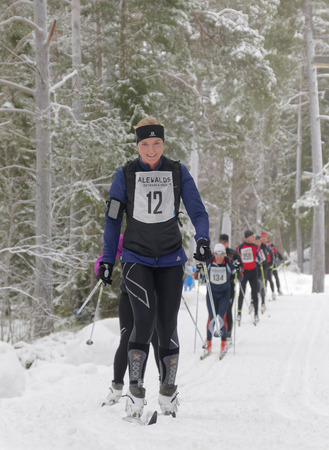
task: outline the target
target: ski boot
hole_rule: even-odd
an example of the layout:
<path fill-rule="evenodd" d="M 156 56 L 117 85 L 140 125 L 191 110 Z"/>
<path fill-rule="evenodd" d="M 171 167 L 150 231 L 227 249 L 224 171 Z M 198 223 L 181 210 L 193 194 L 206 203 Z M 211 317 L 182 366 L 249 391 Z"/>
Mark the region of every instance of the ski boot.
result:
<path fill-rule="evenodd" d="M 272 300 L 275 301 L 276 299 L 276 295 L 273 291 L 272 296 Z"/>
<path fill-rule="evenodd" d="M 261 307 L 261 312 L 263 315 L 266 310 L 266 308 L 265 304 L 262 304 Z"/>
<path fill-rule="evenodd" d="M 205 344 L 203 346 L 204 350 L 203 355 L 200 356 L 201 361 L 202 360 L 208 356 L 209 356 L 211 352 L 212 342 L 211 340 L 207 340 Z"/>
<path fill-rule="evenodd" d="M 159 399 L 159 403 L 161 410 L 164 415 L 171 415 L 176 418 L 176 414 L 179 405 L 178 398 L 177 385 L 165 384 L 164 383 L 160 385 Z"/>
<path fill-rule="evenodd" d="M 227 350 L 226 341 L 221 341 L 221 348 L 219 358 L 220 360 L 223 359 L 227 352 Z"/>
<path fill-rule="evenodd" d="M 254 317 L 254 322 L 255 326 L 259 321 L 259 317 L 258 314 L 255 314 Z"/>
<path fill-rule="evenodd" d="M 131 384 L 127 393 L 127 399 L 125 411 L 126 411 L 128 417 L 132 417 L 138 419 L 140 419 L 143 413 L 143 409 L 145 404 L 146 404 L 145 399 L 145 388 L 136 386 Z"/>
<path fill-rule="evenodd" d="M 123 384 L 119 383 L 114 383 L 116 382 L 112 381 L 112 387 L 108 388 L 110 389 L 110 393 L 108 395 L 105 403 L 103 404 L 105 405 L 109 405 L 111 406 L 117 403 L 118 403 L 122 396 L 123 386 Z"/>

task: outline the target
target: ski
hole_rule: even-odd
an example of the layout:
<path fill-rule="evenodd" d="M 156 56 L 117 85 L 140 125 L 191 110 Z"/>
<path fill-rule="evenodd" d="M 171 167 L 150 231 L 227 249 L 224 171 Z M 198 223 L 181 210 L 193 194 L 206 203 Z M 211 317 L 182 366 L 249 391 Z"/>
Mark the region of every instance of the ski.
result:
<path fill-rule="evenodd" d="M 219 356 L 219 360 L 221 360 L 227 355 L 228 351 L 232 348 L 233 344 L 233 342 L 229 342 L 231 343 L 227 343 L 226 346 L 225 350 L 220 352 Z"/>
<path fill-rule="evenodd" d="M 155 411 L 147 413 L 145 421 L 143 418 L 129 416 L 121 418 L 125 421 L 139 425 L 152 425 L 157 423 L 157 418 L 158 414 L 156 410 Z"/>
<path fill-rule="evenodd" d="M 227 351 L 222 351 L 224 352 L 220 352 L 219 356 L 219 360 L 222 360 L 225 356 L 227 353 Z"/>
<path fill-rule="evenodd" d="M 120 401 L 112 400 L 105 400 L 102 404 L 101 406 L 103 407 L 106 406 L 112 406 L 118 403 Z"/>
<path fill-rule="evenodd" d="M 200 356 L 200 360 L 203 360 L 211 354 L 211 352 L 208 352 L 204 353 L 204 354 Z"/>

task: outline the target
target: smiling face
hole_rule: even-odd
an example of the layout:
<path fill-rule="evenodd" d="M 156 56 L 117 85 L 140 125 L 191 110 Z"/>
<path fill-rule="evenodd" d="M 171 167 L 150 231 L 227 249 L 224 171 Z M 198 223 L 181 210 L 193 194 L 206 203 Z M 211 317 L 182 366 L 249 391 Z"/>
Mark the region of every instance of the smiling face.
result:
<path fill-rule="evenodd" d="M 139 142 L 137 146 L 141 159 L 144 164 L 148 164 L 153 171 L 158 164 L 163 153 L 163 146 L 164 148 L 163 142 L 161 138 L 156 137 L 154 138 L 148 138 L 143 140 Z"/>

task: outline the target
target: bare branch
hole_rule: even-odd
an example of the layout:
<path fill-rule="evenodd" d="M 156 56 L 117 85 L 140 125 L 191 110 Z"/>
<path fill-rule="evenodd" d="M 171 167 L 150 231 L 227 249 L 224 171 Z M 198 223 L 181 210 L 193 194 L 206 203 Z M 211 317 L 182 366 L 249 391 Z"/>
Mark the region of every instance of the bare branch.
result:
<path fill-rule="evenodd" d="M 201 22 L 198 16 L 199 12 L 192 11 L 192 15 L 199 26 L 201 30 L 201 33 L 205 35 L 208 39 L 212 40 L 215 44 L 221 48 L 222 46 L 222 44 L 218 41 L 216 40 L 214 36 L 207 32 Z"/>
<path fill-rule="evenodd" d="M 37 298 L 31 295 L 27 292 L 21 289 L 17 288 L 13 286 L 8 286 L 6 287 L 0 287 L 0 290 L 10 290 L 16 292 L 17 292 L 26 296 L 33 300 L 34 302 L 38 304 L 38 305 L 46 314 L 47 315 L 56 319 L 60 319 L 59 317 L 55 315 L 50 313 L 40 302 Z"/>
<path fill-rule="evenodd" d="M 14 3 L 8 7 L 0 18 L 0 22 L 7 16 L 10 11 L 18 6 L 25 5 L 32 6 L 33 8 L 33 2 L 32 2 L 28 0 L 21 0 Z"/>
<path fill-rule="evenodd" d="M 17 22 L 18 21 L 23 22 L 28 25 L 32 27 L 33 29 L 39 33 L 41 33 L 43 30 L 37 26 L 34 22 L 26 18 L 19 16 L 12 16 L 11 18 L 6 20 L 2 22 L 0 22 L 0 27 L 11 23 L 13 22 Z"/>
<path fill-rule="evenodd" d="M 35 91 L 31 89 L 15 83 L 8 81 L 9 80 L 0 79 L 0 84 L 4 85 L 12 89 L 16 89 L 20 91 L 28 94 L 33 96 L 35 95 Z"/>
<path fill-rule="evenodd" d="M 0 112 L 12 112 L 23 113 L 25 114 L 34 116 L 35 114 L 35 113 L 29 110 L 16 108 L 0 108 Z"/>
<path fill-rule="evenodd" d="M 0 168 L 0 172 L 4 170 L 12 169 L 14 168 L 21 169 L 33 172 L 34 173 L 36 173 L 36 170 L 31 168 L 15 164 L 13 165 Z"/>
<path fill-rule="evenodd" d="M 46 48 L 48 49 L 49 45 L 54 33 L 57 21 L 55 19 L 54 21 L 48 37 L 46 44 Z"/>

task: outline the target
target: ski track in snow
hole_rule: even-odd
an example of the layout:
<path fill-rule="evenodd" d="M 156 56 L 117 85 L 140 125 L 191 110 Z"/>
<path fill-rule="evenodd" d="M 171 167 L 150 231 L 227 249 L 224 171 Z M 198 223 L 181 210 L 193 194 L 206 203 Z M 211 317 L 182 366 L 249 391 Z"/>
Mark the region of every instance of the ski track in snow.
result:
<path fill-rule="evenodd" d="M 179 317 L 179 330 L 181 349 L 179 370 L 177 377 L 180 405 L 176 419 L 159 415 L 157 425 L 143 427 L 123 421 L 125 398 L 113 407 L 102 407 L 112 375 L 112 362 L 117 342 L 113 343 L 113 352 L 108 355 L 109 365 L 89 364 L 74 365 L 65 363 L 54 357 L 54 361 L 43 362 L 27 372 L 27 388 L 22 397 L 0 399 L 0 450 L 145 450 L 184 449 L 203 450 L 207 448 L 238 450 L 327 450 L 329 446 L 329 388 L 328 384 L 329 310 L 328 294 L 310 294 L 310 277 L 291 274 L 289 283 L 295 287 L 293 294 L 268 303 L 268 309 L 260 318 L 259 324 L 255 327 L 245 305 L 243 310 L 241 326 L 236 328 L 236 346 L 231 348 L 223 360 L 218 361 L 220 342 L 218 338 L 213 340 L 213 354 L 200 362 L 202 351 L 200 336 L 196 336 L 196 352 L 194 353 L 194 326 L 183 302 Z M 145 380 L 148 403 L 144 412 L 157 409 L 158 376 L 151 348 Z M 207 315 L 205 300 L 205 286 L 200 287 L 198 327 L 204 337 Z M 185 292 L 184 297 L 193 315 L 196 309 L 196 287 L 190 292 Z M 66 341 L 58 343 L 63 353 L 69 339 L 66 333 Z M 94 344 L 88 352 L 97 352 L 97 335 Z M 98 322 L 95 328 L 101 328 Z M 250 298 L 248 289 L 246 295 Z"/>

